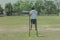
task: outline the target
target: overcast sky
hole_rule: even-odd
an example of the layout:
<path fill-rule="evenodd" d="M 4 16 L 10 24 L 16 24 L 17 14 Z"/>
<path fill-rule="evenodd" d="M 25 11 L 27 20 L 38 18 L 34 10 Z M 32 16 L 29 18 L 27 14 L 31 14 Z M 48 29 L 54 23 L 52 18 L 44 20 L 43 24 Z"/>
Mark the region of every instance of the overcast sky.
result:
<path fill-rule="evenodd" d="M 9 3 L 7 2 L 11 3 L 9 2 L 14 3 L 18 1 L 19 0 L 0 0 L 0 3 L 3 8 L 5 5 L 5 3 Z"/>
<path fill-rule="evenodd" d="M 12 3 L 12 4 L 18 1 L 19 0 L 0 0 L 0 3 L 3 8 L 4 8 L 5 4 L 8 3 Z M 32 0 L 28 0 L 30 1 Z M 24 1 L 25 1 L 26 0 L 24 0 Z"/>

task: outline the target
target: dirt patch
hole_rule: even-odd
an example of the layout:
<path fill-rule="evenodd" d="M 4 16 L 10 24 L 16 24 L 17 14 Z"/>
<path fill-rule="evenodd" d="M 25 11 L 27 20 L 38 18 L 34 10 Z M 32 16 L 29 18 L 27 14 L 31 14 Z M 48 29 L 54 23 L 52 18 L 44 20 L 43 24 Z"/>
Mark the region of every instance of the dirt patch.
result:
<path fill-rule="evenodd" d="M 4 28 L 6 27 L 0 27 L 0 33 L 9 33 L 20 32 L 25 32 L 29 31 L 29 26 L 26 25 L 22 27 L 12 27 L 6 28 L 8 27 Z M 50 28 L 50 26 L 55 26 L 55 25 L 41 25 L 39 26 L 38 27 L 38 32 L 39 30 L 48 31 L 60 31 L 60 28 Z M 60 25 L 56 25 L 57 26 L 60 26 Z M 34 26 L 33 29 L 35 29 Z"/>
<path fill-rule="evenodd" d="M 26 27 L 19 27 L 15 28 L 0 28 L 0 33 L 5 33 L 16 32 L 25 32 L 29 29 Z"/>
<path fill-rule="evenodd" d="M 53 31 L 60 31 L 60 28 L 48 28 L 44 30 Z"/>

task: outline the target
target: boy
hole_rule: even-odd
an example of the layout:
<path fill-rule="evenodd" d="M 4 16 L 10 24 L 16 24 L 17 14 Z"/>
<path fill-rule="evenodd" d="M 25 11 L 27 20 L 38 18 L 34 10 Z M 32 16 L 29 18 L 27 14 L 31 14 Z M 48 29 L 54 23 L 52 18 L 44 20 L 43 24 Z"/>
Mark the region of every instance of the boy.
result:
<path fill-rule="evenodd" d="M 29 30 L 32 30 L 32 24 L 36 25 L 35 26 L 36 34 L 38 36 L 37 24 L 37 12 L 33 6 L 32 9 L 29 14 L 31 23 L 31 27 L 30 25 Z M 29 33 L 29 35 L 30 35 L 30 34 Z"/>

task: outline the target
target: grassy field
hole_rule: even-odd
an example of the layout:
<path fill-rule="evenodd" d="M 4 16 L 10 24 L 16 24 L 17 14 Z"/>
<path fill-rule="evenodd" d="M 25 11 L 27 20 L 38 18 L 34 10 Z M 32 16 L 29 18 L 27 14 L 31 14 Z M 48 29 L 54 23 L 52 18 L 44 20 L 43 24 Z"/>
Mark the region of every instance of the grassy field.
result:
<path fill-rule="evenodd" d="M 43 30 L 40 29 L 37 29 L 40 30 L 38 31 L 39 32 L 39 37 L 36 37 L 36 35 L 35 35 L 35 31 L 33 30 L 31 31 L 31 37 L 29 37 L 29 35 L 28 35 L 28 31 L 25 31 L 25 30 L 29 26 L 29 17 L 28 16 L 5 16 L 5 17 L 0 17 L 0 40 L 60 40 L 60 31 L 59 30 L 57 31 L 55 30 L 54 32 L 53 30 L 44 30 L 44 28 L 48 26 L 48 28 L 60 28 L 60 16 L 38 16 L 37 20 L 38 20 L 37 23 L 38 23 L 38 28 L 41 28 L 42 27 Z M 4 32 L 4 31 L 3 32 L 1 31 L 2 29 L 8 29 L 6 31 L 8 30 L 8 31 L 11 31 L 10 29 L 13 29 L 13 28 L 19 28 L 21 30 L 20 32 L 19 31 L 16 31 L 16 32 Z M 25 29 L 24 27 L 26 27 Z M 3 28 L 1 29 L 1 28 Z M 28 29 L 27 30 L 28 30 Z M 13 31 L 13 30 L 12 30 Z M 24 30 L 24 31 L 23 30 Z"/>
<path fill-rule="evenodd" d="M 0 17 L 0 25 L 7 26 L 7 25 L 9 26 L 13 26 L 16 25 L 14 26 L 21 25 L 28 25 L 29 23 L 29 17 L 27 16 L 7 16 L 9 17 L 5 16 L 7 17 Z M 38 25 L 45 25 L 56 24 L 60 24 L 60 16 L 38 16 L 37 21 L 38 19 Z"/>

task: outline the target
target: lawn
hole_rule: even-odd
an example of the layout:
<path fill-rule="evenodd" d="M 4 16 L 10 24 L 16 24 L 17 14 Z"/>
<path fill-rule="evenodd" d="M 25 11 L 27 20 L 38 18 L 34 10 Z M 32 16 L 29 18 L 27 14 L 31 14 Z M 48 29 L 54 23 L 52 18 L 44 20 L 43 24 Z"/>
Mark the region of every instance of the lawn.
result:
<path fill-rule="evenodd" d="M 3 26 L 14 26 L 21 25 L 19 26 L 24 25 L 28 25 L 29 23 L 29 17 L 27 16 L 7 16 L 3 17 L 0 17 L 0 25 Z M 37 19 L 38 25 L 49 25 L 56 24 L 60 24 L 60 16 L 38 16 Z"/>
<path fill-rule="evenodd" d="M 38 31 L 39 32 L 39 37 L 36 37 L 36 35 L 35 35 L 35 30 L 33 30 L 31 31 L 31 37 L 29 37 L 29 35 L 28 35 L 28 30 L 26 31 L 26 29 L 24 27 L 26 27 L 27 28 L 29 23 L 29 17 L 28 16 L 5 16 L 5 17 L 0 17 L 0 40 L 60 40 L 60 31 L 53 31 L 53 30 L 41 30 L 41 29 L 38 29 L 39 31 Z M 48 26 L 49 28 L 60 28 L 60 16 L 38 16 L 38 18 L 37 19 L 38 21 L 37 22 L 38 23 L 38 28 L 39 28 L 43 26 L 43 28 L 45 28 L 45 26 Z M 1 32 L 1 28 L 3 29 L 4 28 L 7 29 L 7 31 L 12 31 L 10 30 L 11 28 L 18 28 L 23 31 L 22 31 L 19 32 L 18 30 L 17 32 Z M 9 28 L 10 28 L 10 29 Z M 23 28 L 23 29 L 22 29 Z M 13 31 L 13 30 L 12 30 Z M 24 30 L 24 31 L 23 30 Z"/>
<path fill-rule="evenodd" d="M 0 33 L 0 40 L 60 40 L 60 31 L 39 31 L 39 37 L 36 37 L 34 30 L 31 34 L 31 37 L 28 36 L 28 32 L 23 32 L 11 33 Z"/>

